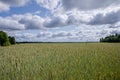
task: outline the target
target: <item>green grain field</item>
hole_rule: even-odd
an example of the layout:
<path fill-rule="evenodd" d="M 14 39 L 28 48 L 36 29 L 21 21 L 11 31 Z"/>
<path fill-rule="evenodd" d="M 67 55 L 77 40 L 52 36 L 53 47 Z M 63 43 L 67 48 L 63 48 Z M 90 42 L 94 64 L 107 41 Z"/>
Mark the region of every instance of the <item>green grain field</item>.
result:
<path fill-rule="evenodd" d="M 40 43 L 36 44 L 19 44 L 11 46 L 5 47 L 0 47 L 0 80 L 120 80 L 120 43 Z"/>

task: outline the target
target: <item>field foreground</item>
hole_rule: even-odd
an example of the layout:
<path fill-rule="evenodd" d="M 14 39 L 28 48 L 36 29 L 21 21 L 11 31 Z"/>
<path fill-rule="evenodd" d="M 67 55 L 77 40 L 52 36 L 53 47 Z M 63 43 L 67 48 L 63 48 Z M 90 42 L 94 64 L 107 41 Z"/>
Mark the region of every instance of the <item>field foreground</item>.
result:
<path fill-rule="evenodd" d="M 42 43 L 38 44 L 23 44 L 15 45 L 7 47 L 0 47 L 0 80 L 120 80 L 120 43 Z"/>

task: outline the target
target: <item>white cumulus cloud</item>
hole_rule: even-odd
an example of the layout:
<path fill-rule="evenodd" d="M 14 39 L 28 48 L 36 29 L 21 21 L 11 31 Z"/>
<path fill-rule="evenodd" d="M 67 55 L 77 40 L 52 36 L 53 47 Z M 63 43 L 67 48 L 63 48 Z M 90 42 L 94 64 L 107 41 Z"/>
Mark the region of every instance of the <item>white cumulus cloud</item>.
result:
<path fill-rule="evenodd" d="M 60 5 L 60 0 L 36 0 L 37 4 L 41 5 L 40 6 L 52 11 L 59 7 Z"/>

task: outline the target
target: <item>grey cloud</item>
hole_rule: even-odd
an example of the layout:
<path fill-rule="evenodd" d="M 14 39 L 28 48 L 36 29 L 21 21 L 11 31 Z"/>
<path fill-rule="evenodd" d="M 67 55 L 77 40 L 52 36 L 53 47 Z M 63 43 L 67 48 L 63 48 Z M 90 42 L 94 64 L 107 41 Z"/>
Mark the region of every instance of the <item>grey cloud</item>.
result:
<path fill-rule="evenodd" d="M 107 34 L 108 36 L 109 31 L 107 30 L 99 30 L 101 31 L 96 31 L 96 36 L 101 38 L 102 37 L 106 36 Z"/>
<path fill-rule="evenodd" d="M 38 38 L 45 37 L 51 37 L 52 33 L 50 32 L 40 32 L 42 33 L 38 33 L 37 36 Z"/>
<path fill-rule="evenodd" d="M 120 4 L 120 0 L 62 0 L 63 7 L 67 10 L 70 10 L 75 8 L 81 10 L 88 10 L 102 8 L 107 7 L 114 4 Z"/>
<path fill-rule="evenodd" d="M 4 24 L 4 28 L 3 26 L 4 30 L 6 28 L 13 30 L 17 29 L 20 30 L 21 30 L 21 28 L 25 30 L 26 29 L 44 29 L 51 28 L 62 27 L 72 25 L 77 25 L 81 23 L 79 18 L 78 18 L 75 16 L 71 16 L 67 15 L 69 16 L 66 15 L 64 18 L 64 16 L 60 17 L 62 16 L 51 17 L 50 19 L 50 16 L 48 21 L 48 18 L 43 18 L 37 15 L 35 15 L 28 13 L 30 14 L 16 15 L 15 15 L 7 17 L 1 17 L 0 24 L 1 22 L 1 27 L 0 27 L 1 29 Z M 6 24 L 9 23 L 9 25 Z"/>
<path fill-rule="evenodd" d="M 116 34 L 116 33 L 120 34 L 120 30 L 111 30 L 110 33 L 112 34 Z"/>
<path fill-rule="evenodd" d="M 42 23 L 36 20 L 32 19 L 22 19 L 18 22 L 25 25 L 26 29 L 40 29 L 42 27 Z M 38 18 L 38 20 L 39 20 L 39 19 Z"/>
<path fill-rule="evenodd" d="M 59 31 L 57 32 L 42 32 L 37 34 L 37 38 L 48 38 L 50 39 L 53 38 L 51 39 L 56 38 L 71 38 L 78 35 L 77 34 L 76 32 L 71 32 L 73 31 L 69 32 L 63 31 Z"/>
<path fill-rule="evenodd" d="M 61 17 L 60 15 L 55 17 L 52 17 L 50 21 L 46 22 L 44 22 L 44 26 L 47 28 L 61 27 L 72 25 L 76 25 L 77 26 L 82 23 L 84 22 L 79 18 L 80 17 L 75 15 L 69 14 L 71 15 L 65 15 L 65 17 Z"/>
<path fill-rule="evenodd" d="M 60 0 L 35 0 L 37 4 L 38 4 L 42 7 L 46 8 L 46 9 L 54 11 L 54 10 L 60 6 L 59 2 L 60 4 Z"/>
<path fill-rule="evenodd" d="M 67 25 L 78 25 L 82 23 L 83 23 L 81 19 L 80 19 L 78 15 L 77 17 L 73 15 L 68 15 L 68 18 L 66 22 Z"/>
<path fill-rule="evenodd" d="M 67 40 L 71 41 L 74 40 L 79 40 L 77 41 L 81 40 L 80 37 L 83 38 L 79 35 L 81 34 L 82 36 L 82 33 L 79 33 L 80 31 L 75 32 L 77 31 L 68 31 L 70 32 L 66 31 L 57 31 L 59 32 L 52 33 L 51 37 L 49 38 L 52 39 L 58 39 L 59 40 L 60 39 L 64 41 Z"/>
<path fill-rule="evenodd" d="M 68 32 L 66 32 L 62 31 L 64 32 L 58 32 L 52 35 L 52 38 L 61 37 L 65 37 L 72 36 L 72 34 Z"/>
<path fill-rule="evenodd" d="M 45 32 L 35 33 L 36 34 L 30 33 L 19 33 L 13 34 L 17 40 L 18 41 L 30 41 L 34 40 L 32 41 L 36 40 L 41 41 L 46 41 L 44 40 L 49 41 L 54 41 L 52 40 L 59 39 L 57 40 L 62 39 L 68 39 L 69 35 L 73 40 L 74 36 L 72 33 L 72 32 L 59 31 L 57 32 L 49 32 L 43 31 Z"/>
<path fill-rule="evenodd" d="M 94 17 L 88 24 L 93 25 L 101 25 L 105 24 L 103 25 L 108 24 L 114 24 L 120 21 L 120 10 L 119 10 L 115 12 L 114 11 L 106 14 L 105 15 L 100 13 L 95 16 Z"/>
<path fill-rule="evenodd" d="M 1 2 L 8 5 L 13 6 L 22 6 L 28 3 L 30 0 L 0 0 L 0 2 Z"/>
<path fill-rule="evenodd" d="M 49 22 L 44 22 L 44 26 L 48 28 L 61 27 L 59 26 L 63 27 L 61 26 L 66 26 L 66 21 L 65 21 L 62 19 L 58 17 L 56 17 L 52 18 Z"/>
<path fill-rule="evenodd" d="M 110 28 L 119 28 L 120 26 L 120 21 L 115 24 L 108 27 Z"/>
<path fill-rule="evenodd" d="M 0 29 L 7 30 L 18 30 L 33 29 L 43 29 L 42 23 L 43 25 L 43 20 L 40 16 L 29 14 L 25 14 L 23 15 L 15 15 L 8 17 L 3 17 L 5 18 L 1 17 L 0 18 Z"/>
<path fill-rule="evenodd" d="M 18 41 L 31 41 L 36 39 L 37 37 L 35 34 L 31 33 L 18 33 L 11 35 L 14 36 L 17 40 Z"/>
<path fill-rule="evenodd" d="M 0 17 L 0 29 L 5 30 L 21 30 L 25 29 L 25 26 L 22 24 L 21 24 L 14 20 L 9 19 L 5 19 Z"/>
<path fill-rule="evenodd" d="M 5 29 L 16 30 L 20 30 L 35 29 L 45 29 L 54 28 L 58 27 L 58 28 L 66 26 L 73 26 L 71 25 L 77 26 L 81 26 L 82 28 L 81 24 L 84 24 L 86 26 L 98 26 L 93 28 L 96 28 L 101 25 L 105 25 L 109 24 L 108 27 L 111 28 L 118 28 L 120 24 L 119 21 L 120 23 L 120 10 L 117 11 L 112 11 L 105 14 L 101 13 L 96 14 L 98 15 L 93 16 L 93 18 L 85 22 L 84 20 L 87 20 L 87 18 L 86 18 L 83 20 L 82 21 L 81 17 L 76 15 L 77 14 L 72 14 L 68 15 L 66 14 L 62 15 L 62 14 L 57 16 L 47 17 L 48 18 L 43 18 L 38 15 L 28 13 L 28 14 L 19 15 L 15 15 L 7 17 L 0 17 L 0 29 Z M 109 25 L 113 25 L 113 27 L 109 27 Z M 83 15 L 82 17 L 85 17 L 87 16 Z"/>

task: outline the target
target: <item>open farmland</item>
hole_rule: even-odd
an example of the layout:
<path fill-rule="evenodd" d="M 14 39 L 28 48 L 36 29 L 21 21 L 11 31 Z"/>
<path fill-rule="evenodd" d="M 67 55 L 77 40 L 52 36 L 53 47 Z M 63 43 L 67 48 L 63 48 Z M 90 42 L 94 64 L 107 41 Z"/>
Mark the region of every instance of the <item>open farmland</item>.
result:
<path fill-rule="evenodd" d="M 38 44 L 22 44 L 5 47 L 0 47 L 0 80 L 120 80 L 120 43 L 40 43 Z"/>

